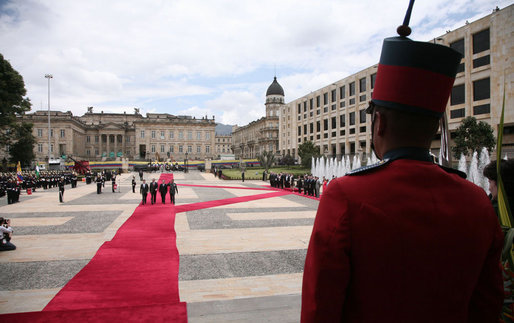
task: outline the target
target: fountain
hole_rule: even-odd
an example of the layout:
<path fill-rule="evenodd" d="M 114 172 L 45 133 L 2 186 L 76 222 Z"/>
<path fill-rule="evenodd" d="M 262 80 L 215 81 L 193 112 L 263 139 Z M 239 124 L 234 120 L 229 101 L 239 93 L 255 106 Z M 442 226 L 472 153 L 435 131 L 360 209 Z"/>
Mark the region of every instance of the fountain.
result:
<path fill-rule="evenodd" d="M 459 161 L 458 170 L 466 174 L 467 174 L 467 170 L 466 157 L 463 155 L 465 154 L 461 154 Z"/>
<path fill-rule="evenodd" d="M 477 185 L 481 184 L 480 183 L 480 178 L 478 170 L 478 153 L 475 151 L 473 154 L 471 161 L 470 168 L 469 166 L 468 180 L 472 182 Z"/>
<path fill-rule="evenodd" d="M 483 175 L 483 171 L 484 169 L 490 162 L 489 154 L 488 150 L 484 147 L 481 152 L 478 167 L 478 173 L 480 181 L 479 186 L 481 186 L 486 192 L 488 194 L 490 193 L 489 188 L 489 182 L 487 178 Z"/>

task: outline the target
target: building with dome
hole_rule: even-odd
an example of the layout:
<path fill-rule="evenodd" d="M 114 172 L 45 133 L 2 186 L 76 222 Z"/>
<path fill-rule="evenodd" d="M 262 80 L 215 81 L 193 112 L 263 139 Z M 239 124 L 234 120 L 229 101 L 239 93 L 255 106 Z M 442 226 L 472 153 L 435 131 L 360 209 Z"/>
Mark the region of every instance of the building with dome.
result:
<path fill-rule="evenodd" d="M 264 151 L 272 152 L 278 155 L 280 153 L 279 148 L 279 117 L 281 109 L 285 106 L 284 97 L 284 91 L 282 87 L 278 82 L 275 76 L 273 81 L 266 91 L 266 103 L 265 101 L 266 112 L 265 116 L 244 126 L 235 128 L 232 134 L 232 150 L 237 158 L 255 158 Z"/>

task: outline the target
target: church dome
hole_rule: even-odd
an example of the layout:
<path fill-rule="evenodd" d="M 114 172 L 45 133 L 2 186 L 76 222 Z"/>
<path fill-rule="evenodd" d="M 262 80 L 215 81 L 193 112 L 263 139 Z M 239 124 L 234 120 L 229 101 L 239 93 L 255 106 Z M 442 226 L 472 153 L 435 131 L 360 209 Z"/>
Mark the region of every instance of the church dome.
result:
<path fill-rule="evenodd" d="M 273 95 L 280 95 L 284 96 L 284 91 L 281 85 L 277 82 L 277 78 L 275 77 L 274 76 L 274 80 L 272 83 L 268 88 L 266 94 L 266 96 Z"/>

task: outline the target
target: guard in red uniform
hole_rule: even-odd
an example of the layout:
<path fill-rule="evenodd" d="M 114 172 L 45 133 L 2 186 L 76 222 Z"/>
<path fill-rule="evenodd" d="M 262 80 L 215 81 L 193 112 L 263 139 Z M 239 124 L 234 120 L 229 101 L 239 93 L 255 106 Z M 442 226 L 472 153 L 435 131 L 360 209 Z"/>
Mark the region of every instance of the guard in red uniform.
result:
<path fill-rule="evenodd" d="M 407 19 L 399 29 L 400 36 L 384 40 L 373 96 L 367 112 L 371 114 L 373 148 L 382 162 L 358 170 L 330 182 L 320 201 L 307 254 L 303 279 L 301 322 L 497 322 L 503 301 L 503 286 L 499 260 L 503 241 L 499 223 L 485 191 L 464 179 L 460 172 L 434 164 L 429 153 L 430 144 L 438 128 L 439 120 L 445 109 L 461 55 L 448 47 L 429 43 L 412 41 L 406 37 L 410 32 Z"/>

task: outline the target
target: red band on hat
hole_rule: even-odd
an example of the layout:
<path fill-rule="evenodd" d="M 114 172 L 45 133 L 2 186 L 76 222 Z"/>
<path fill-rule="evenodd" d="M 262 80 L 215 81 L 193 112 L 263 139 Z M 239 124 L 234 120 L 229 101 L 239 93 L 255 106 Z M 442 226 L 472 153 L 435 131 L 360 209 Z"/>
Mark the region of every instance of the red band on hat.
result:
<path fill-rule="evenodd" d="M 439 113 L 441 113 L 445 110 L 454 81 L 454 79 L 445 75 L 418 68 L 402 66 L 396 66 L 379 64 L 377 72 L 377 75 L 372 97 L 375 100 L 390 102 L 410 106 L 417 107 Z"/>

